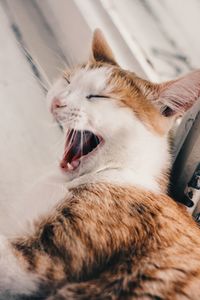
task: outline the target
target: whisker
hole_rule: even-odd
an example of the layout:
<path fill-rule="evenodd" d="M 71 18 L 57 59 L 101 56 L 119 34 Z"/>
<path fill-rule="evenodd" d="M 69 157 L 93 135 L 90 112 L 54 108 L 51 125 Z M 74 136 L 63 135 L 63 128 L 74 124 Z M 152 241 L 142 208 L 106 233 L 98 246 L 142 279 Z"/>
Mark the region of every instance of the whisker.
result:
<path fill-rule="evenodd" d="M 83 152 L 84 142 L 84 132 L 85 131 L 81 130 L 81 141 L 80 145 L 81 149 L 81 158 L 83 156 Z M 78 175 L 80 176 L 81 169 L 82 165 L 82 160 L 80 160 L 80 165 L 79 170 L 78 174 L 79 173 Z"/>
<path fill-rule="evenodd" d="M 76 138 L 76 134 L 77 134 L 76 130 L 70 130 L 70 132 L 68 138 L 70 135 L 71 134 L 70 140 L 68 142 L 68 146 L 67 144 L 64 151 L 64 155 L 66 155 L 69 151 L 71 147 L 72 143 L 72 141 Z M 66 140 L 67 142 L 67 139 Z"/>

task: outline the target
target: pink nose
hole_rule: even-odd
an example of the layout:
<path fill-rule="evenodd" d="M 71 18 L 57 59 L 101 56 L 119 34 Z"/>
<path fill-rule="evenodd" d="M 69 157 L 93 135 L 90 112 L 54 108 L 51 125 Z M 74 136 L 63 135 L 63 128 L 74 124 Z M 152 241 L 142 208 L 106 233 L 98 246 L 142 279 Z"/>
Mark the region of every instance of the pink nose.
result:
<path fill-rule="evenodd" d="M 58 98 L 54 98 L 52 102 L 51 109 L 52 114 L 54 111 L 62 106 L 61 102 Z"/>

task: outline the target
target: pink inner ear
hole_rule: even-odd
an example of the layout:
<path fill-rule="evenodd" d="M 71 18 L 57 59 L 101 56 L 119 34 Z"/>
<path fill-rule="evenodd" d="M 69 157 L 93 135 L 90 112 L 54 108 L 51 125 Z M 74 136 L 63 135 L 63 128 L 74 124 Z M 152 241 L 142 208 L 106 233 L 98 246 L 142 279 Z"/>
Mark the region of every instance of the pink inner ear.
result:
<path fill-rule="evenodd" d="M 166 85 L 161 85 L 161 91 L 159 97 L 158 102 L 161 106 L 161 108 L 163 115 L 167 116 L 171 116 L 175 114 L 182 114 L 190 108 L 196 101 L 200 96 L 200 70 L 197 70 L 179 79 L 166 83 Z"/>

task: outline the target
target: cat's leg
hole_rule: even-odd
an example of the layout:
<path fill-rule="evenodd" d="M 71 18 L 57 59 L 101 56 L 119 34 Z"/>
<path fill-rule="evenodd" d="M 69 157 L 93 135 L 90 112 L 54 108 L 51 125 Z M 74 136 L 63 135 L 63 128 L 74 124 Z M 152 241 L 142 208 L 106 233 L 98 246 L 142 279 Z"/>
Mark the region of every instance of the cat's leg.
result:
<path fill-rule="evenodd" d="M 3 294 L 9 291 L 12 294 L 23 294 L 27 295 L 32 293 L 37 290 L 38 286 L 38 277 L 36 274 L 29 272 L 26 266 L 24 261 L 20 259 L 20 256 L 15 253 L 14 249 L 11 244 L 4 236 L 0 236 L 0 295 L 0 299 L 2 299 L 2 294 Z"/>

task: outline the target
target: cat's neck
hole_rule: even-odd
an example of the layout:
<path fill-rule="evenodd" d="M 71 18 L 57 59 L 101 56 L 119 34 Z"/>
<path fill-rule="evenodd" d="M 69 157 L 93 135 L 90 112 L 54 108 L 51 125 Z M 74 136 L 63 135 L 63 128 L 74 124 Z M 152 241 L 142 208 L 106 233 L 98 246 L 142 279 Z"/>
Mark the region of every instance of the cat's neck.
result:
<path fill-rule="evenodd" d="M 162 188 L 157 179 L 152 176 L 149 176 L 148 172 L 142 174 L 137 171 L 132 170 L 127 168 L 114 168 L 110 169 L 106 169 L 98 171 L 98 172 L 86 174 L 67 182 L 67 186 L 69 189 L 77 187 L 80 185 L 85 184 L 105 182 L 108 183 L 123 186 L 130 186 L 137 187 L 157 193 L 164 192 L 165 192 Z"/>
<path fill-rule="evenodd" d="M 152 136 L 151 144 L 150 142 L 147 150 L 144 145 L 139 149 L 130 143 L 128 148 L 122 151 L 124 152 L 113 156 L 112 158 L 108 157 L 101 169 L 94 169 L 91 173 L 86 173 L 73 179 L 69 178 L 67 181 L 67 188 L 76 187 L 81 184 L 91 183 L 106 182 L 120 185 L 138 187 L 154 192 L 159 192 L 166 193 L 168 185 L 168 171 L 171 166 L 171 162 L 167 139 L 166 136 L 162 139 Z"/>

